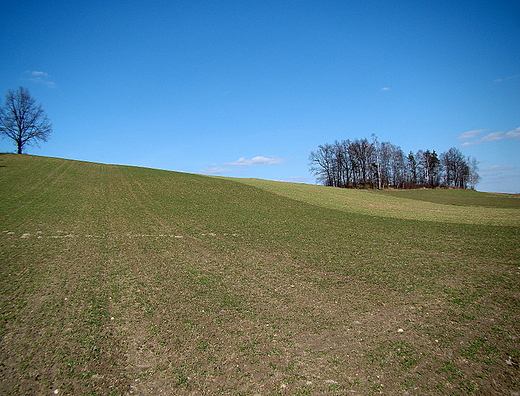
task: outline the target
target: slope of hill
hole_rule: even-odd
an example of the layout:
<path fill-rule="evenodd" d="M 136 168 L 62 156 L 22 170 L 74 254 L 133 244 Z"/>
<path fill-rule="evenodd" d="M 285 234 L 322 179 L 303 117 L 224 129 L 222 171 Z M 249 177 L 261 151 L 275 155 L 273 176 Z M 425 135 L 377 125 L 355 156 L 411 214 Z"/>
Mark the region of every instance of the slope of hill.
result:
<path fill-rule="evenodd" d="M 520 271 L 518 206 L 501 203 L 498 195 L 483 206 L 445 204 L 454 197 L 434 202 L 377 193 L 327 189 L 282 183 L 216 178 L 142 168 L 98 164 L 32 156 L 0 154 L 1 227 L 0 232 L 0 328 L 1 394 L 177 394 L 377 394 L 508 394 L 518 391 L 519 336 L 518 316 Z M 442 205 L 437 215 L 416 213 L 408 207 L 417 201 L 422 211 Z M 449 205 L 455 210 L 443 214 Z"/>
<path fill-rule="evenodd" d="M 464 190 L 423 189 L 419 190 L 385 190 L 381 191 L 371 190 L 344 189 L 319 186 L 279 182 L 255 179 L 234 179 L 236 180 L 290 198 L 321 206 L 348 212 L 376 216 L 427 221 L 446 222 L 470 224 L 505 225 L 515 226 L 520 224 L 520 196 L 510 195 L 500 195 Z"/>

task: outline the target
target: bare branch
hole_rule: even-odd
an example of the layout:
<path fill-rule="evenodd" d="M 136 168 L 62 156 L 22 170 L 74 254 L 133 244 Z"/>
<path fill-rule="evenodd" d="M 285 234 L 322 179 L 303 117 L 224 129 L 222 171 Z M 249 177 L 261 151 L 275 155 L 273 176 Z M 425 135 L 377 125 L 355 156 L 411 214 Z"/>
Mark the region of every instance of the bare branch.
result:
<path fill-rule="evenodd" d="M 26 145 L 33 143 L 37 143 L 38 140 L 47 141 L 52 131 L 52 126 L 41 105 L 36 105 L 34 100 L 26 88 L 20 87 L 15 91 L 9 91 L 6 96 L 5 104 L 0 110 L 0 136 L 12 139 L 17 146 L 17 153 L 22 154 Z"/>

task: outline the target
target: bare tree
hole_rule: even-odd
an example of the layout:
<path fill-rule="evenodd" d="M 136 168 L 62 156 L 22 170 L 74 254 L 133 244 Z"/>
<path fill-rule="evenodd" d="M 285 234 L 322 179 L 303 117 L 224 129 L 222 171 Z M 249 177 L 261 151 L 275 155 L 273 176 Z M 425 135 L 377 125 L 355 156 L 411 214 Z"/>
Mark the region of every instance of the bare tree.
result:
<path fill-rule="evenodd" d="M 351 143 L 348 148 L 348 153 L 353 163 L 354 175 L 356 181 L 356 185 L 359 184 L 365 188 L 372 184 L 376 180 L 372 175 L 372 171 L 377 167 L 373 166 L 376 162 L 374 156 L 375 146 L 366 139 L 357 140 L 357 139 Z"/>
<path fill-rule="evenodd" d="M 427 185 L 431 188 L 437 187 L 439 184 L 439 180 L 441 168 L 441 164 L 437 154 L 434 149 L 431 153 L 428 149 L 425 151 L 419 150 L 416 156 L 419 165 L 422 172 L 421 184 Z"/>
<path fill-rule="evenodd" d="M 22 154 L 26 145 L 33 143 L 37 143 L 38 140 L 47 141 L 52 131 L 52 126 L 41 105 L 36 105 L 34 100 L 27 89 L 22 87 L 15 91 L 9 91 L 6 96 L 5 104 L 0 110 L 0 135 L 11 139 L 17 144 L 17 153 Z"/>
<path fill-rule="evenodd" d="M 418 182 L 418 166 L 416 158 L 414 154 L 410 151 L 407 157 L 407 167 L 408 179 L 408 183 L 410 187 L 416 187 L 416 186 Z"/>
<path fill-rule="evenodd" d="M 395 188 L 401 188 L 405 187 L 406 179 L 406 161 L 405 156 L 401 148 L 397 146 L 391 145 L 392 149 L 391 165 L 392 171 L 393 183 L 392 183 Z"/>
<path fill-rule="evenodd" d="M 363 188 L 407 188 L 426 187 L 433 188 L 440 187 L 473 188 L 479 182 L 478 168 L 476 159 L 470 157 L 465 158 L 458 149 L 452 148 L 438 156 L 435 150 L 419 151 L 415 154 L 411 152 L 406 156 L 401 148 L 389 142 L 379 143 L 376 136 L 372 134 L 372 143 L 365 139 L 335 141 L 334 144 L 320 145 L 317 151 L 310 154 L 310 170 L 317 176 L 317 181 L 327 186 Z"/>
<path fill-rule="evenodd" d="M 375 160 L 376 160 L 375 165 L 377 171 L 377 175 L 378 189 L 382 189 L 382 177 L 381 168 L 380 153 L 381 149 L 377 139 L 377 136 L 374 134 L 372 134 L 373 143 L 372 143 L 374 148 Z"/>
<path fill-rule="evenodd" d="M 478 161 L 473 157 L 468 157 L 469 175 L 469 177 L 468 182 L 471 189 L 475 189 L 476 185 L 477 185 L 481 178 L 481 177 L 478 173 Z"/>
<path fill-rule="evenodd" d="M 441 160 L 444 168 L 445 176 L 445 185 L 449 187 L 463 188 L 467 188 L 470 175 L 470 169 L 466 159 L 458 149 L 453 147 L 441 155 Z"/>
<path fill-rule="evenodd" d="M 334 147 L 330 144 L 327 144 L 318 146 L 318 151 L 310 153 L 309 158 L 311 172 L 316 175 L 317 179 L 325 186 L 335 186 L 335 168 L 336 168 L 334 156 Z"/>

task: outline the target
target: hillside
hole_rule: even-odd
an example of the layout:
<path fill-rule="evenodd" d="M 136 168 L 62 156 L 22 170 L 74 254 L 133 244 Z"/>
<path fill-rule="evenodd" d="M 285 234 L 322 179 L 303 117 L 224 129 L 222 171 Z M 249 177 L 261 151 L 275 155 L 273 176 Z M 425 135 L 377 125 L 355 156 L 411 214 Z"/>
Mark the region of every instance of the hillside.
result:
<path fill-rule="evenodd" d="M 361 394 L 500 395 L 518 391 L 520 361 L 518 311 L 520 303 L 520 199 L 504 196 L 469 192 L 432 191 L 426 193 L 357 191 L 244 179 L 227 179 L 133 167 L 118 166 L 23 155 L 2 154 L 0 160 L 1 227 L 0 232 L 1 375 L 0 394 L 227 395 Z"/>

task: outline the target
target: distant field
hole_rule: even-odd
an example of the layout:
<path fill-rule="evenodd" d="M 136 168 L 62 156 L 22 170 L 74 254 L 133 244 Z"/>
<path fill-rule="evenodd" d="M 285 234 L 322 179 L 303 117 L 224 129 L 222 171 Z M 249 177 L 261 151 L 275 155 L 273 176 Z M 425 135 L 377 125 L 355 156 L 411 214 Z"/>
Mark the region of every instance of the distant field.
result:
<path fill-rule="evenodd" d="M 237 181 L 273 192 L 286 197 L 329 208 L 349 212 L 377 216 L 427 221 L 448 222 L 470 224 L 507 225 L 516 226 L 520 225 L 520 196 L 484 193 L 467 190 L 430 190 L 426 189 L 418 190 L 399 190 L 387 191 L 344 189 L 302 184 L 286 183 L 255 179 L 234 179 Z"/>
<path fill-rule="evenodd" d="M 454 190 L 362 191 L 246 179 L 227 179 L 133 167 L 107 165 L 33 156 L 0 154 L 0 376 L 0 395 L 352 395 L 513 395 L 520 391 L 520 324 L 520 205 L 517 197 Z"/>
<path fill-rule="evenodd" d="M 382 191 L 383 194 L 398 197 L 418 200 L 441 204 L 463 206 L 475 206 L 493 208 L 516 209 L 520 209 L 520 194 L 499 194 L 480 192 L 468 190 L 462 190 L 452 189 L 448 190 L 442 189 L 418 189 L 414 190 L 396 190 Z"/>

